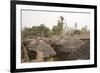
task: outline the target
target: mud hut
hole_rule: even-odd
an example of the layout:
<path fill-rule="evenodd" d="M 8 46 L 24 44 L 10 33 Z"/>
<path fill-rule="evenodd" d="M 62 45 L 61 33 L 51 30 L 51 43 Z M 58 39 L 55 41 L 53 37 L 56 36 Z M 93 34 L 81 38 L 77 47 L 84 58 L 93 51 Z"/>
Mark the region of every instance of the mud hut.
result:
<path fill-rule="evenodd" d="M 90 32 L 83 32 L 85 33 L 81 33 L 79 36 L 79 39 L 83 41 L 84 42 L 86 42 L 90 40 Z"/>
<path fill-rule="evenodd" d="M 61 38 L 54 43 L 53 44 L 54 47 L 55 45 L 55 49 L 54 49 L 57 53 L 56 61 L 57 60 L 67 60 L 68 55 L 72 54 L 71 53 L 79 48 L 80 48 L 80 47 L 83 43 L 81 40 L 75 37 L 65 37 L 65 36 Z"/>
<path fill-rule="evenodd" d="M 29 61 L 28 54 L 28 53 L 25 47 L 23 45 L 21 48 L 21 62 L 23 63 Z"/>
<path fill-rule="evenodd" d="M 51 43 L 51 39 L 46 37 L 42 37 L 41 39 L 47 43 L 49 43 L 47 44 Z"/>
<path fill-rule="evenodd" d="M 73 52 L 68 56 L 68 60 L 75 60 L 82 59 L 87 60 L 85 59 L 90 59 L 90 41 L 89 41 L 85 43 L 84 42 L 84 46 L 83 44 L 80 48 Z"/>
<path fill-rule="evenodd" d="M 53 56 L 57 55 L 56 54 L 56 53 L 52 47 L 47 43 L 44 41 L 40 39 L 36 39 L 32 41 L 29 46 L 30 48 L 35 49 L 43 53 L 43 57 L 44 61 L 52 61 L 53 60 Z"/>
<path fill-rule="evenodd" d="M 72 37 L 72 38 L 63 39 L 59 40 L 60 41 L 55 44 L 57 45 L 61 45 L 61 49 L 58 50 L 61 52 L 69 52 L 69 53 L 74 51 L 78 49 L 79 47 L 80 49 L 80 46 L 84 43 L 82 41 L 77 38 Z"/>
<path fill-rule="evenodd" d="M 27 52 L 27 54 L 29 59 L 29 62 L 43 62 L 43 53 L 40 51 L 36 49 L 32 49 L 31 48 L 27 49 L 28 54 Z"/>

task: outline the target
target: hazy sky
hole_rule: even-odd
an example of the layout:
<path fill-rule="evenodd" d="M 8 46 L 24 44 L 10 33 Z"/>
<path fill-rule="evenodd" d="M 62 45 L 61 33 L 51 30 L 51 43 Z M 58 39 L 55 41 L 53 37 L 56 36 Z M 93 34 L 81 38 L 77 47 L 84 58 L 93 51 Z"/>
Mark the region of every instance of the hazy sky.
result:
<path fill-rule="evenodd" d="M 54 12 L 48 11 L 50 12 L 46 11 L 36 11 L 22 10 L 22 28 L 27 27 L 37 26 L 41 24 L 46 24 L 44 25 L 50 28 L 51 28 L 55 25 L 57 25 L 57 22 L 59 18 L 59 16 L 63 16 L 64 18 L 64 23 L 67 23 L 67 26 L 71 27 L 75 27 L 74 26 L 77 21 L 77 27 L 80 28 L 84 27 L 86 24 L 89 30 L 90 24 L 90 14 L 88 13 L 75 13 L 71 12 L 73 13 L 67 12 Z"/>

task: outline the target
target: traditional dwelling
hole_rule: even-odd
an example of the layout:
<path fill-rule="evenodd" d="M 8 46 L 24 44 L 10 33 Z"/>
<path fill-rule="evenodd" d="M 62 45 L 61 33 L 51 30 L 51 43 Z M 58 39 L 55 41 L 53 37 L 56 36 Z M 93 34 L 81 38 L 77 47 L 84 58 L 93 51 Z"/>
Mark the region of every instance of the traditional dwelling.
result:
<path fill-rule="evenodd" d="M 90 42 L 89 41 L 87 42 L 78 49 L 74 51 L 68 56 L 68 60 L 72 60 L 85 59 L 83 60 L 88 59 L 90 59 Z"/>
<path fill-rule="evenodd" d="M 51 41 L 51 39 L 46 37 L 42 37 L 41 39 L 47 43 L 49 44 Z"/>
<path fill-rule="evenodd" d="M 29 61 L 29 59 L 26 48 L 23 46 L 21 48 L 21 63 L 23 63 Z"/>
<path fill-rule="evenodd" d="M 79 48 L 80 48 L 80 47 L 83 43 L 80 39 L 73 37 L 67 37 L 65 36 L 55 42 L 54 44 L 53 42 L 54 49 L 56 52 L 57 53 L 56 60 L 67 60 L 68 55 L 72 54 L 71 53 Z"/>
<path fill-rule="evenodd" d="M 28 48 L 27 51 L 29 53 L 27 53 L 29 60 L 29 62 L 43 62 L 44 61 L 43 58 L 43 53 L 40 51 L 36 49 Z"/>
<path fill-rule="evenodd" d="M 43 60 L 46 61 L 52 61 L 53 60 L 53 56 L 57 55 L 56 54 L 56 53 L 50 45 L 44 41 L 40 39 L 36 39 L 34 40 L 29 44 L 29 48 L 37 50 L 43 53 Z M 40 53 L 37 54 L 39 58 L 39 56 L 38 54 Z"/>
<path fill-rule="evenodd" d="M 85 33 L 81 33 L 79 36 L 79 39 L 85 42 L 86 40 L 86 42 L 90 40 L 90 32 L 83 32 Z"/>

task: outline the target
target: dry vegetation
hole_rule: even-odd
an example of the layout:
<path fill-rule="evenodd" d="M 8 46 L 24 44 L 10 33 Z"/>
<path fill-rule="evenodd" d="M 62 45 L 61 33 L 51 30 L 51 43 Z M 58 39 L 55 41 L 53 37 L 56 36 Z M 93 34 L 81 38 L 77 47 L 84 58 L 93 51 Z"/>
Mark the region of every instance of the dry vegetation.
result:
<path fill-rule="evenodd" d="M 75 60 L 82 59 L 87 60 L 85 59 L 90 59 L 90 31 L 86 29 L 88 28 L 86 26 L 79 30 L 80 29 L 76 29 L 69 31 L 71 32 L 63 32 L 64 28 L 63 30 L 64 21 L 64 17 L 60 16 L 60 20 L 59 18 L 57 25 L 55 27 L 54 25 L 52 29 L 47 28 L 44 23 L 39 26 L 33 26 L 30 28 L 24 28 L 22 31 L 22 36 L 21 34 L 22 39 L 21 54 L 21 62 L 23 63 L 32 62 L 36 62 L 53 61 L 60 61 Z M 75 28 L 77 28 L 77 24 L 75 24 Z"/>

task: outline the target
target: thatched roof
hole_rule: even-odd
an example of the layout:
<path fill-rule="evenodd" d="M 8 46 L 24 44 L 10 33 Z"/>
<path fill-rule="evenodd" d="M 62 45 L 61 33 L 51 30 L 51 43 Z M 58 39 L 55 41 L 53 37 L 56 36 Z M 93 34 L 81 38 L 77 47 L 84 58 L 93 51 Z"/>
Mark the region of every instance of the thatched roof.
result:
<path fill-rule="evenodd" d="M 45 57 L 47 57 L 54 56 L 56 53 L 51 46 L 44 41 L 42 40 L 40 40 L 37 47 L 38 50 L 43 51 Z"/>
<path fill-rule="evenodd" d="M 51 39 L 50 38 L 42 37 L 41 39 L 47 43 L 50 43 L 51 41 Z"/>
<path fill-rule="evenodd" d="M 80 34 L 79 38 L 82 39 L 90 39 L 90 32 L 87 32 Z"/>
<path fill-rule="evenodd" d="M 21 40 L 21 44 L 23 44 L 26 48 L 30 42 L 34 40 L 32 39 L 26 38 Z"/>
<path fill-rule="evenodd" d="M 43 52 L 36 49 L 30 48 L 27 49 L 28 53 L 29 61 L 32 62 L 43 62 L 43 57 L 44 59 Z"/>
<path fill-rule="evenodd" d="M 21 59 L 25 59 L 28 60 L 27 51 L 25 47 L 24 47 L 22 48 L 21 49 Z"/>
<path fill-rule="evenodd" d="M 78 49 L 79 47 L 80 49 L 80 46 L 84 43 L 82 41 L 77 38 L 71 37 L 73 38 L 67 38 L 65 39 L 63 38 L 56 42 L 55 45 L 60 45 L 61 47 L 59 49 L 60 52 L 72 52 Z"/>
<path fill-rule="evenodd" d="M 33 39 L 33 41 L 31 41 L 28 45 L 29 48 L 31 48 L 35 49 L 38 44 L 39 40 L 40 39 Z"/>
<path fill-rule="evenodd" d="M 82 59 L 89 59 L 90 57 L 90 42 L 88 40 L 88 42 L 81 46 L 82 47 L 78 49 L 70 54 L 68 57 L 69 60 Z"/>
<path fill-rule="evenodd" d="M 56 55 L 56 52 L 54 50 L 49 44 L 42 40 L 35 39 L 35 40 L 31 42 L 29 46 L 32 48 L 43 52 L 44 57 L 48 57 Z"/>

